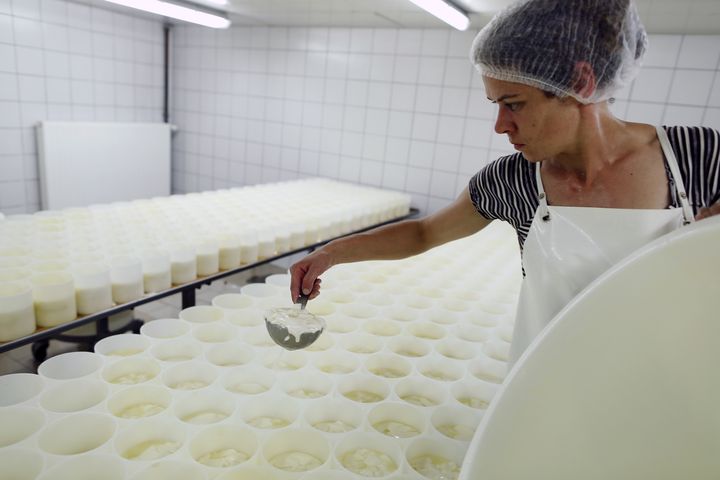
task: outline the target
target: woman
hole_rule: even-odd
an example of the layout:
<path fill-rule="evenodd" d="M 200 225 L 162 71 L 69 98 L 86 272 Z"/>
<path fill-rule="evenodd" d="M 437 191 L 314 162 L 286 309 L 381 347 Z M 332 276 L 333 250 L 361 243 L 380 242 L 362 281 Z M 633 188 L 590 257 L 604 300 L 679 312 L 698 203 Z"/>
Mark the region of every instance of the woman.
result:
<path fill-rule="evenodd" d="M 482 75 L 488 99 L 499 106 L 494 131 L 506 135 L 518 153 L 496 160 L 478 172 L 455 202 L 427 218 L 399 223 L 334 241 L 292 266 L 291 294 L 295 299 L 302 291 L 313 298 L 319 294 L 320 275 L 334 264 L 366 260 L 404 258 L 479 231 L 495 219 L 507 221 L 515 227 L 522 252 L 524 276 L 511 351 L 511 363 L 515 362 L 532 340 L 564 305 L 601 273 L 639 247 L 660 236 L 704 216 L 720 213 L 720 134 L 712 129 L 680 127 L 662 128 L 619 120 L 608 110 L 612 95 L 636 75 L 648 40 L 631 0 L 528 0 L 515 4 L 496 16 L 476 37 L 470 57 Z"/>

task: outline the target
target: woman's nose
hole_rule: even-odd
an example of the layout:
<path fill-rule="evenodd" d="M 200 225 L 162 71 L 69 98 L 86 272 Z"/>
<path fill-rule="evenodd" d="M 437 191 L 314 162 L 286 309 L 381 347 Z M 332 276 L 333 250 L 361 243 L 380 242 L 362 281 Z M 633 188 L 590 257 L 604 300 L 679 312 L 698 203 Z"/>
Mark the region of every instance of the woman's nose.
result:
<path fill-rule="evenodd" d="M 513 127 L 513 123 L 506 112 L 502 105 L 498 106 L 498 111 L 494 128 L 496 133 L 503 134 L 510 133 Z"/>

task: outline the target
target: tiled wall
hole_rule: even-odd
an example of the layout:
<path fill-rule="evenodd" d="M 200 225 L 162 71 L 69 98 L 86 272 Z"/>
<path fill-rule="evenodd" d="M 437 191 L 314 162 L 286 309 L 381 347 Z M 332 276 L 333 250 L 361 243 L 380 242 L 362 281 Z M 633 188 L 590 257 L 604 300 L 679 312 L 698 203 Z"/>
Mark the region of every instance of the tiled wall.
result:
<path fill-rule="evenodd" d="M 172 121 L 180 127 L 173 145 L 173 185 L 177 193 L 319 175 L 410 192 L 417 207 L 432 211 L 452 200 L 481 165 L 509 151 L 506 139 L 492 132 L 494 109 L 485 98 L 480 79 L 466 59 L 474 31 L 338 28 L 234 28 L 224 31 L 180 26 L 173 30 Z M 32 212 L 39 208 L 37 155 L 33 127 L 39 120 L 162 121 L 162 23 L 103 9 L 81 0 L 0 0 L 0 213 Z M 636 82 L 620 94 L 613 108 L 621 118 L 652 123 L 701 124 L 720 128 L 720 36 L 651 36 L 651 51 Z"/>
<path fill-rule="evenodd" d="M 225 31 L 185 27 L 174 29 L 173 121 L 181 128 L 174 145 L 174 187 L 179 193 L 317 175 L 411 192 L 416 206 L 431 212 L 448 203 L 466 184 L 470 176 L 490 160 L 510 151 L 506 138 L 492 133 L 494 108 L 485 98 L 480 77 L 472 68 L 467 55 L 474 33 L 438 30 L 315 28 L 235 28 Z M 620 118 L 656 124 L 700 124 L 720 128 L 720 36 L 653 36 L 645 66 L 635 82 L 619 94 L 613 109 Z"/>
<path fill-rule="evenodd" d="M 40 208 L 38 170 L 34 126 L 41 120 L 117 121 L 162 121 L 163 35 L 161 22 L 116 13 L 87 4 L 57 0 L 0 0 L 0 211 L 6 214 L 32 212 Z"/>

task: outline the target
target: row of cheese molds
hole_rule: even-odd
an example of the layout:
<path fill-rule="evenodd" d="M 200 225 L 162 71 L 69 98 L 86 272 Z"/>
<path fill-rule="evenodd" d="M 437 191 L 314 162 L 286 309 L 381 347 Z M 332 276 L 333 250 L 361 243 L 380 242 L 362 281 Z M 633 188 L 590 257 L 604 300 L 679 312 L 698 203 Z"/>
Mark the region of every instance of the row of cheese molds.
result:
<path fill-rule="evenodd" d="M 179 318 L 154 320 L 143 326 L 140 335 L 110 336 L 97 344 L 94 352 L 72 352 L 52 358 L 40 365 L 37 375 L 18 374 L 0 377 L 0 423 L 7 426 L 0 435 L 0 462 L 11 464 L 17 478 L 193 479 L 375 479 L 456 479 L 472 434 L 503 380 L 520 277 L 512 232 L 493 224 L 486 232 L 403 261 L 350 264 L 326 272 L 320 297 L 307 306 L 327 320 L 327 329 L 308 350 L 288 352 L 275 345 L 266 332 L 262 315 L 268 308 L 289 305 L 288 275 L 273 275 L 263 284 L 249 284 L 236 291 L 215 296 L 211 304 L 181 310 Z"/>
<path fill-rule="evenodd" d="M 145 294 L 157 292 L 223 271 L 229 270 L 407 214 L 411 199 L 404 194 L 321 179 L 305 180 L 55 211 L 45 211 L 32 215 L 16 215 L 0 220 L 0 343 L 29 335 L 38 327 L 50 327 L 140 298 Z"/>

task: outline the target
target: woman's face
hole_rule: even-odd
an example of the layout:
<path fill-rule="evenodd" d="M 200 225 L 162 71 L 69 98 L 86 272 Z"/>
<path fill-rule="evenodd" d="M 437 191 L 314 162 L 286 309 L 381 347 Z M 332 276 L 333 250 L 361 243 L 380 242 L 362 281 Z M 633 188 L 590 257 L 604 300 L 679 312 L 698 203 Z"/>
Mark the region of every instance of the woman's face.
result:
<path fill-rule="evenodd" d="M 498 112 L 494 130 L 499 134 L 506 134 L 516 150 L 521 151 L 526 159 L 534 163 L 573 151 L 579 120 L 578 102 L 571 98 L 562 99 L 548 96 L 538 88 L 516 83 L 503 81 L 483 76 L 487 98 L 498 105 Z"/>

